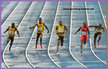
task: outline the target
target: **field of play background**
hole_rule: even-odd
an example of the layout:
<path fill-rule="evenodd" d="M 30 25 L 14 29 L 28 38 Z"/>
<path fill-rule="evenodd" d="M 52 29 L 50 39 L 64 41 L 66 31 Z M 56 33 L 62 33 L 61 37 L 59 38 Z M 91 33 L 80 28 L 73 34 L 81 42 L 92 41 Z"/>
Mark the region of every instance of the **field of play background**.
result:
<path fill-rule="evenodd" d="M 1 68 L 49 68 L 77 68 L 101 68 L 99 69 L 107 68 L 107 20 L 108 20 L 107 15 L 107 1 L 103 0 L 98 1 L 94 0 L 88 1 L 81 0 L 77 0 L 71 1 L 72 0 L 62 1 L 64 0 L 59 1 L 55 0 L 43 1 L 24 0 L 20 1 L 16 0 L 2 0 L 1 2 L 0 0 L 1 12 L 1 28 L 0 26 L 1 32 L 0 36 L 1 35 L 0 39 L 1 39 L 0 45 L 1 51 L 0 56 L 1 54 Z M 75 36 L 74 33 L 82 24 L 83 26 L 83 22 L 87 22 L 87 25 L 94 25 L 101 24 L 104 26 L 105 30 L 106 31 L 102 32 L 102 38 L 100 42 L 100 46 L 98 46 L 98 44 L 96 49 L 94 49 L 94 42 L 93 44 L 94 38 L 94 28 L 90 28 L 91 38 L 89 38 L 88 37 L 86 46 L 87 47 L 83 46 L 83 54 L 80 54 L 80 36 L 81 32 L 78 32 Z M 44 49 L 41 49 L 39 45 L 37 49 L 35 48 L 36 36 L 36 29 L 38 28 L 30 29 L 28 28 L 32 26 L 38 21 L 39 17 L 42 17 L 42 21 L 47 25 L 50 31 L 50 33 L 44 32 L 43 37 L 43 43 Z M 58 56 L 56 51 L 57 45 L 57 37 L 55 29 L 58 24 L 59 24 L 59 20 L 62 20 L 64 25 L 65 24 L 68 28 L 68 32 L 65 35 L 64 41 L 64 45 L 62 48 L 60 45 L 60 55 Z M 16 23 L 15 24 L 20 33 L 20 37 L 17 36 L 17 33 L 15 33 L 15 37 L 12 48 L 12 52 L 10 54 L 9 49 L 9 44 L 7 44 L 7 41 L 8 33 L 4 33 L 4 32 L 12 23 Z M 93 8 L 93 10 L 64 10 L 64 8 Z M 45 31 L 47 31 L 46 28 Z"/>

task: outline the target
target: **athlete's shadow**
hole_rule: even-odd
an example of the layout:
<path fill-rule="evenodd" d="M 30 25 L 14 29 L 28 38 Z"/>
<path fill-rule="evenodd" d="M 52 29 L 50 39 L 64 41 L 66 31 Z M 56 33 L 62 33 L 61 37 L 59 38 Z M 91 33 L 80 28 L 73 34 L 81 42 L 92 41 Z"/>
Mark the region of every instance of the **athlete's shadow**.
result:
<path fill-rule="evenodd" d="M 18 57 L 14 55 L 15 54 L 10 51 L 9 53 L 9 57 L 12 58 Z"/>

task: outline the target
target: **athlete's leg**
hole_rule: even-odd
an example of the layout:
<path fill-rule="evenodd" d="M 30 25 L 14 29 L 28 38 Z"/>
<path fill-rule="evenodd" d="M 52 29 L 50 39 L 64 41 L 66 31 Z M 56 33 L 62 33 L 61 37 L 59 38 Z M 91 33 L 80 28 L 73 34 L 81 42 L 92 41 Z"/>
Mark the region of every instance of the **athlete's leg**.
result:
<path fill-rule="evenodd" d="M 61 37 L 61 46 L 63 46 L 64 41 L 64 37 L 65 36 Z"/>
<path fill-rule="evenodd" d="M 100 41 L 101 37 L 101 33 L 100 32 L 98 41 Z"/>
<path fill-rule="evenodd" d="M 57 53 L 59 53 L 59 48 L 60 40 L 57 40 Z"/>
<path fill-rule="evenodd" d="M 36 41 L 36 45 L 35 48 L 37 48 L 37 46 L 40 35 L 41 34 L 37 33 Z"/>
<path fill-rule="evenodd" d="M 10 51 L 14 40 L 14 37 L 10 37 L 10 41 L 11 40 L 9 49 Z"/>
<path fill-rule="evenodd" d="M 84 40 L 81 40 L 81 44 L 80 45 L 81 49 L 81 53 L 82 53 L 83 41 Z"/>
<path fill-rule="evenodd" d="M 57 44 L 57 55 L 59 55 L 59 47 L 61 39 L 59 35 L 58 37 Z"/>
<path fill-rule="evenodd" d="M 10 40 L 10 37 L 7 38 L 7 44 Z"/>
<path fill-rule="evenodd" d="M 86 38 L 84 38 L 84 46 L 86 43 Z"/>
<path fill-rule="evenodd" d="M 94 48 L 96 48 L 96 39 L 98 34 L 96 33 L 95 32 L 94 39 Z"/>
<path fill-rule="evenodd" d="M 87 36 L 85 36 L 84 39 L 84 44 L 86 44 L 87 40 Z"/>
<path fill-rule="evenodd" d="M 43 34 L 41 34 L 40 37 L 40 44 L 41 48 L 43 48 L 42 44 L 42 40 Z"/>
<path fill-rule="evenodd" d="M 100 45 L 99 40 L 100 42 L 101 37 L 101 33 L 99 33 L 98 45 Z"/>

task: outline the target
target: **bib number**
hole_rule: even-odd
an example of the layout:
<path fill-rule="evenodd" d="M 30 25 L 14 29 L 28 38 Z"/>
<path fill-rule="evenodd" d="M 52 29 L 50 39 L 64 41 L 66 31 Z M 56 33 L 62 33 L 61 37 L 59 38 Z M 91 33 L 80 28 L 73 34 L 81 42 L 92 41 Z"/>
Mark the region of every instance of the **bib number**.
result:
<path fill-rule="evenodd" d="M 96 30 L 96 32 L 100 32 L 100 30 Z"/>
<path fill-rule="evenodd" d="M 8 32 L 11 34 L 13 34 L 13 31 Z"/>
<path fill-rule="evenodd" d="M 42 31 L 42 27 L 38 27 L 38 30 L 41 31 Z"/>
<path fill-rule="evenodd" d="M 62 33 L 63 33 L 63 29 L 59 29 L 59 32 Z"/>
<path fill-rule="evenodd" d="M 82 31 L 82 35 L 86 35 L 86 32 L 84 31 Z"/>

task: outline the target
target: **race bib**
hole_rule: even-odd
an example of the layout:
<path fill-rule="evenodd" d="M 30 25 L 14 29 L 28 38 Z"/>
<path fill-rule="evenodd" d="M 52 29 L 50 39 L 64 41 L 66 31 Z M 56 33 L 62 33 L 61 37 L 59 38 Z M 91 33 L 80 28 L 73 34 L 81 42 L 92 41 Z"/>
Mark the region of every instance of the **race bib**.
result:
<path fill-rule="evenodd" d="M 86 32 L 84 31 L 82 31 L 82 35 L 86 35 Z"/>
<path fill-rule="evenodd" d="M 13 31 L 8 32 L 11 34 L 13 34 Z"/>
<path fill-rule="evenodd" d="M 59 29 L 59 32 L 62 33 L 63 31 L 63 29 Z"/>
<path fill-rule="evenodd" d="M 38 27 L 38 30 L 41 31 L 42 31 L 42 27 Z"/>
<path fill-rule="evenodd" d="M 100 32 L 100 30 L 96 30 L 96 32 Z"/>

